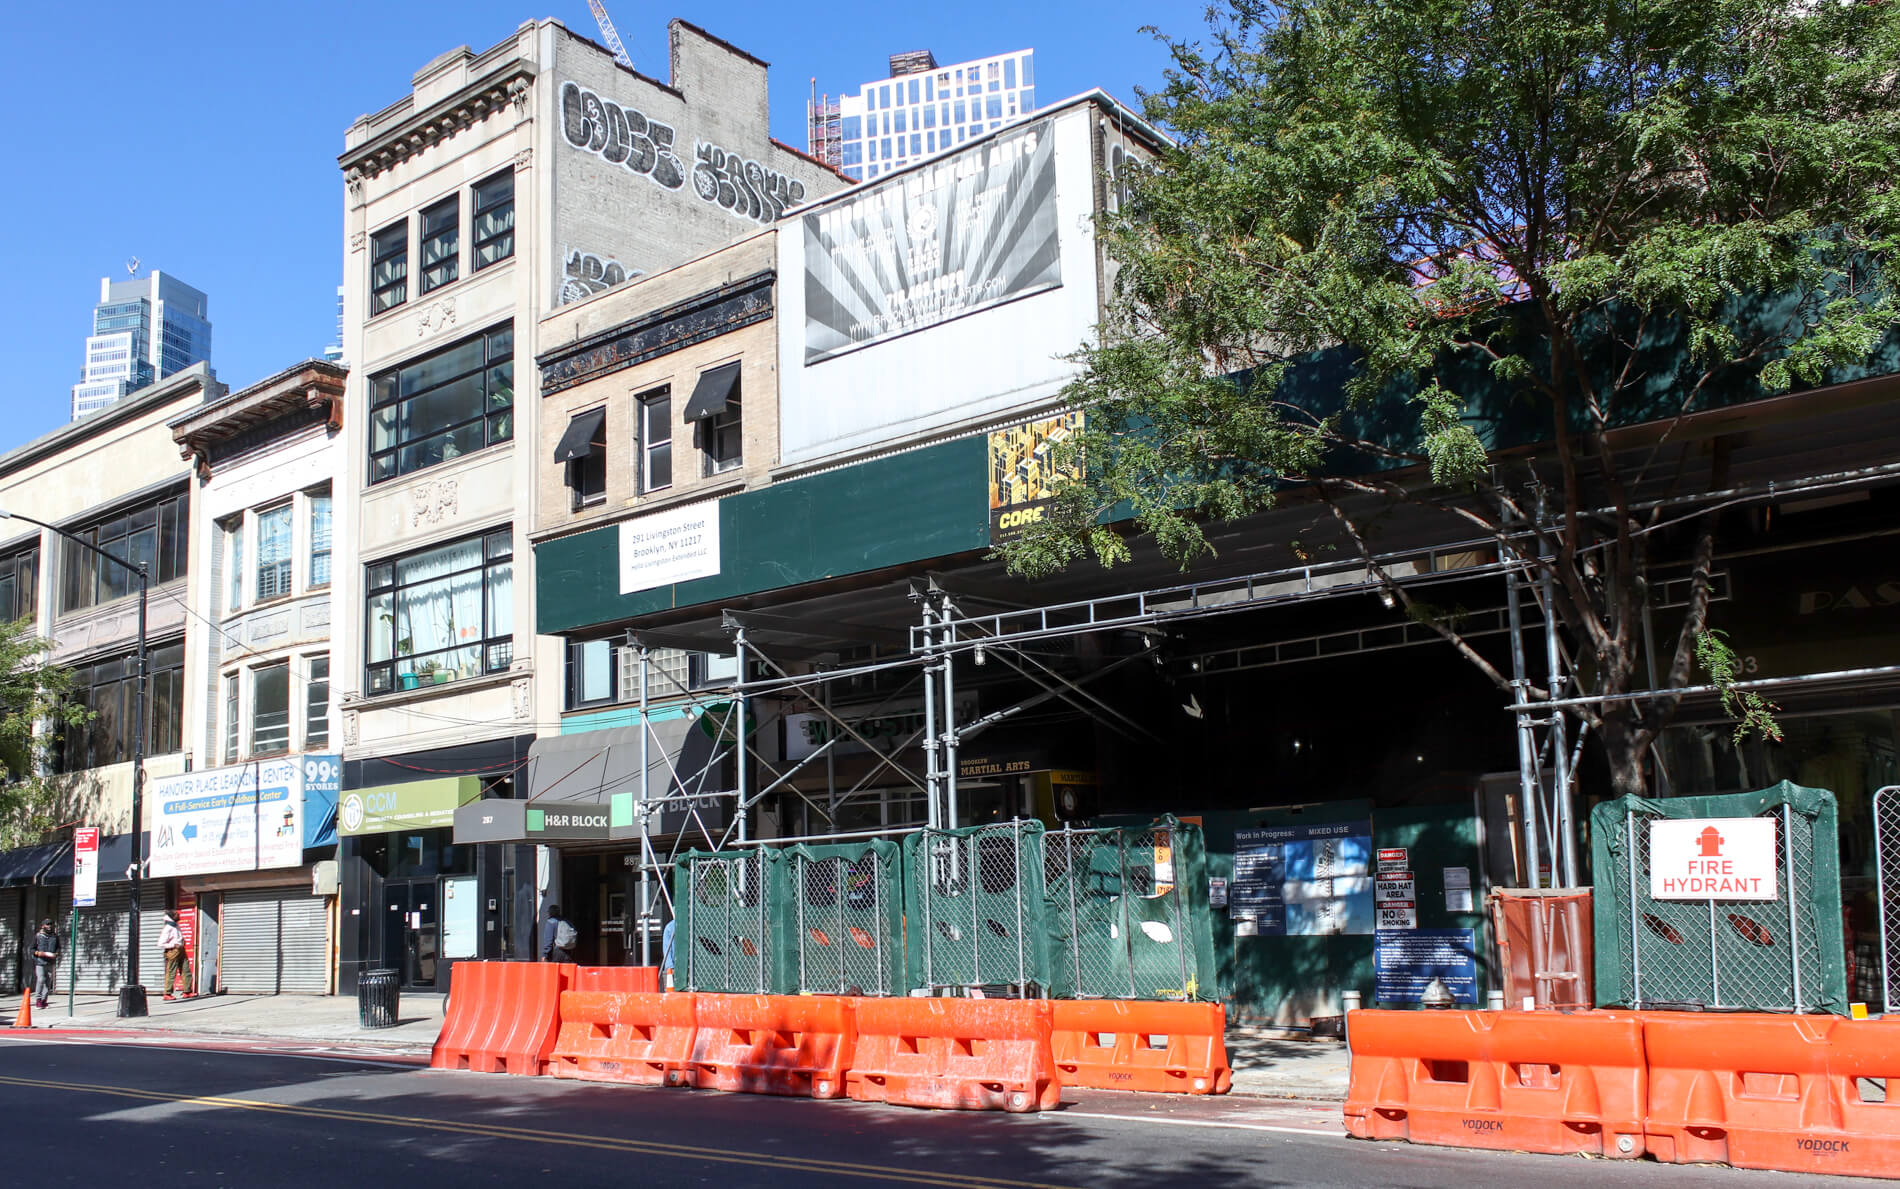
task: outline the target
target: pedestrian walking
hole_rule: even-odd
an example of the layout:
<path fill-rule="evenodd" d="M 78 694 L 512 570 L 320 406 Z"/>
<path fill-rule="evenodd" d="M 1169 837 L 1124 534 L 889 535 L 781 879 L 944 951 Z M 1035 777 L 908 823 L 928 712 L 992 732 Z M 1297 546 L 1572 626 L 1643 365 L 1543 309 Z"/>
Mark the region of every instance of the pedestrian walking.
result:
<path fill-rule="evenodd" d="M 56 970 L 61 950 L 61 940 L 50 917 L 42 920 L 33 941 L 34 975 L 34 991 L 37 1007 L 46 1008 L 55 985 Z"/>
<path fill-rule="evenodd" d="M 190 987 L 188 975 L 189 970 L 182 933 L 179 927 L 176 910 L 167 908 L 158 943 L 165 957 L 165 978 L 163 1000 L 172 1000 L 178 998 L 175 989 L 182 980 L 188 997 Z"/>
<path fill-rule="evenodd" d="M 572 950 L 578 941 L 576 932 L 572 925 L 564 919 L 558 906 L 550 905 L 547 910 L 547 917 L 542 930 L 542 958 L 547 961 L 562 963 L 573 963 Z"/>

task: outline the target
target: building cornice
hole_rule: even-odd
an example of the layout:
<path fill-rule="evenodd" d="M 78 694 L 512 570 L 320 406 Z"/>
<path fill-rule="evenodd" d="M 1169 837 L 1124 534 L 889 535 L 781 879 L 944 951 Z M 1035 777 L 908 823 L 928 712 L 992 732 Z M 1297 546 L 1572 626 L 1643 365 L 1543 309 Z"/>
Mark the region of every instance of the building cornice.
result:
<path fill-rule="evenodd" d="M 765 269 L 654 311 L 639 315 L 610 329 L 538 355 L 535 361 L 540 370 L 541 393 L 545 397 L 773 317 L 775 269 Z"/>
<path fill-rule="evenodd" d="M 209 456 L 213 446 L 252 428 L 303 409 L 327 409 L 330 430 L 341 428 L 348 368 L 323 360 L 309 359 L 238 392 L 201 406 L 167 423 L 184 459 L 193 460 L 201 478 L 209 478 Z"/>
<path fill-rule="evenodd" d="M 531 85 L 537 73 L 535 63 L 519 55 L 457 93 L 405 119 L 340 155 L 337 162 L 351 185 L 373 177 L 472 126 L 513 102 L 525 111 Z"/>

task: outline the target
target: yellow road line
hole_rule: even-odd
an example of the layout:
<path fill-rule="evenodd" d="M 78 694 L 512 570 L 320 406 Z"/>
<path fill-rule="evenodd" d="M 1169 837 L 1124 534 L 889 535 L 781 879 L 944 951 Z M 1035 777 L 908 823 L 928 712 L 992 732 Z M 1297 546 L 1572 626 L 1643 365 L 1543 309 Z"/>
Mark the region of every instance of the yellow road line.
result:
<path fill-rule="evenodd" d="M 874 1178 L 952 1189 L 1064 1189 L 1053 1185 L 948 1173 L 911 1170 L 882 1166 L 728 1150 L 605 1136 L 558 1135 L 538 1130 L 452 1120 L 401 1116 L 228 1097 L 179 1094 L 117 1086 L 0 1076 L 0 1085 L 101 1094 L 138 1100 L 346 1122 L 405 1127 L 487 1138 L 518 1140 L 561 1146 L 857 1177 Z"/>

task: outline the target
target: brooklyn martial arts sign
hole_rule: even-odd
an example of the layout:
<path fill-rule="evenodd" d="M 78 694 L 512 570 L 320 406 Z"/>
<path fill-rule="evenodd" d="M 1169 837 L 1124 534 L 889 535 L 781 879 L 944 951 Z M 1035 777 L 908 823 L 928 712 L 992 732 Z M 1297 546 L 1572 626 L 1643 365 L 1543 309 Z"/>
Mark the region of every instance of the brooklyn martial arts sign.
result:
<path fill-rule="evenodd" d="M 1061 285 L 1053 141 L 1050 121 L 1041 121 L 900 177 L 804 217 L 806 272 L 806 364 L 810 364 L 907 332 L 920 329 Z"/>

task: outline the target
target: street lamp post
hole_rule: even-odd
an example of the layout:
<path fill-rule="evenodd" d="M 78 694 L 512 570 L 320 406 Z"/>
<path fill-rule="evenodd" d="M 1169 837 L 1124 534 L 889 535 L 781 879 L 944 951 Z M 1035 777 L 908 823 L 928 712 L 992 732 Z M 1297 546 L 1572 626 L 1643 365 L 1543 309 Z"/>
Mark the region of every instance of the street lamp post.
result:
<path fill-rule="evenodd" d="M 135 705 L 133 755 L 134 768 L 131 813 L 134 856 L 130 872 L 130 910 L 126 982 L 119 990 L 117 1015 L 122 1018 L 148 1015 L 146 990 L 139 976 L 141 932 L 140 915 L 142 877 L 146 860 L 142 822 L 146 712 L 148 702 L 147 607 L 149 576 L 146 562 L 133 563 L 105 551 L 73 533 L 36 518 L 0 509 L 0 519 L 16 519 L 42 528 L 76 544 L 134 575 L 138 582 L 137 654 L 138 674 Z"/>

